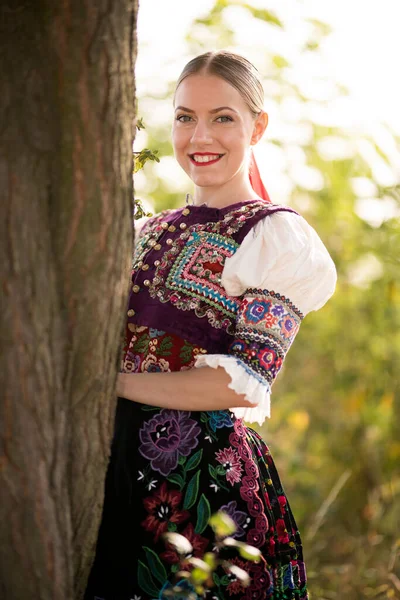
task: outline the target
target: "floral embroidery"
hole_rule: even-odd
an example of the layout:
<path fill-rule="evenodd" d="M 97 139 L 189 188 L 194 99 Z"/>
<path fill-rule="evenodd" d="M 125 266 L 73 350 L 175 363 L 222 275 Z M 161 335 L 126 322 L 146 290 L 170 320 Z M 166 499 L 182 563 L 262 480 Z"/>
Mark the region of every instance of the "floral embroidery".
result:
<path fill-rule="evenodd" d="M 303 315 L 288 299 L 272 291 L 251 289 L 246 291 L 237 315 L 236 337 L 229 346 L 229 352 L 233 355 L 255 375 L 266 379 L 270 386 L 273 382 L 282 366 L 284 358 L 298 331 Z"/>
<path fill-rule="evenodd" d="M 158 490 L 151 497 L 143 498 L 143 503 L 146 510 L 149 514 L 142 523 L 145 530 L 153 533 L 156 542 L 162 533 L 167 531 L 169 523 L 179 524 L 188 519 L 191 515 L 188 511 L 180 509 L 180 505 L 182 500 L 182 493 L 176 490 L 168 490 L 165 481 Z"/>
<path fill-rule="evenodd" d="M 167 477 L 177 466 L 180 456 L 188 456 L 194 448 L 198 447 L 198 437 L 201 430 L 196 421 L 190 418 L 191 412 L 163 409 L 149 421 L 144 423 L 139 433 L 140 441 L 139 451 L 142 456 L 150 461 L 152 469 Z"/>
<path fill-rule="evenodd" d="M 265 590 L 271 585 L 271 578 L 268 570 L 266 566 L 265 561 L 261 560 L 260 563 L 254 563 L 235 557 L 228 559 L 230 563 L 242 569 L 247 572 L 251 581 L 251 585 L 245 589 L 235 575 L 229 572 L 227 574 L 227 586 L 226 590 L 230 596 L 242 595 L 240 597 L 246 600 L 252 600 L 256 598 L 265 598 Z"/>
<path fill-rule="evenodd" d="M 225 449 L 218 451 L 215 455 L 218 462 L 224 467 L 227 481 L 233 486 L 236 483 L 240 481 L 242 472 L 242 467 L 240 459 L 238 453 L 234 449 L 230 448 L 225 448 Z"/>
<path fill-rule="evenodd" d="M 237 453 L 243 461 L 245 466 L 245 476 L 242 477 L 241 482 L 240 492 L 242 499 L 246 501 L 249 514 L 255 518 L 255 526 L 248 531 L 246 537 L 246 541 L 250 544 L 259 547 L 263 546 L 265 542 L 266 534 L 268 530 L 268 521 L 260 498 L 258 494 L 259 486 L 257 481 L 259 474 L 257 467 L 254 461 L 246 438 L 244 426 L 241 420 L 236 420 L 234 427 L 234 431 L 230 434 L 229 439 L 230 443 L 237 451 Z"/>
<path fill-rule="evenodd" d="M 207 316 L 210 323 L 217 328 L 222 328 L 229 332 L 233 333 L 233 323 L 240 303 L 237 298 L 228 296 L 220 282 L 222 272 L 225 259 L 233 255 L 239 245 L 228 238 L 211 232 L 201 231 L 192 231 L 184 234 L 175 242 L 175 246 L 165 253 L 157 269 L 152 284 L 149 288 L 150 297 L 157 298 L 162 302 L 171 302 L 177 308 L 183 310 L 193 310 L 198 317 Z"/>
<path fill-rule="evenodd" d="M 251 520 L 246 513 L 242 511 L 237 509 L 237 501 L 230 501 L 228 504 L 221 506 L 220 510 L 225 512 L 234 522 L 236 526 L 236 530 L 231 537 L 238 538 L 242 538 L 245 534 L 245 530 L 248 526 L 248 524 Z"/>
<path fill-rule="evenodd" d="M 188 523 L 186 527 L 181 533 L 191 544 L 193 548 L 192 556 L 197 557 L 202 557 L 208 545 L 209 541 L 208 539 L 196 533 L 192 523 Z M 177 553 L 173 547 L 169 545 L 166 551 L 160 555 L 162 559 L 169 563 L 175 563 L 179 562 L 179 557 Z"/>
<path fill-rule="evenodd" d="M 169 367 L 169 362 L 161 358 L 157 358 L 154 354 L 148 354 L 144 360 L 141 365 L 141 372 L 169 372 L 171 371 Z"/>
<path fill-rule="evenodd" d="M 233 427 L 233 423 L 232 418 L 227 411 L 208 411 L 206 413 L 209 417 L 209 425 L 214 433 L 218 429 L 226 426 Z"/>
<path fill-rule="evenodd" d="M 166 372 L 178 370 L 183 370 L 193 367 L 196 355 L 206 353 L 205 349 L 190 343 L 173 334 L 167 334 L 166 332 L 151 328 L 140 326 L 132 325 L 131 338 L 123 362 L 122 371 L 128 373 L 151 372 Z"/>
<path fill-rule="evenodd" d="M 126 433 L 135 441 L 139 437 L 126 465 L 133 483 L 129 509 L 121 513 L 121 505 L 111 493 L 99 542 L 98 576 L 94 576 L 93 591 L 89 597 L 122 597 L 135 600 L 150 598 L 166 600 L 179 570 L 177 556 L 173 548 L 165 546 L 162 535 L 166 531 L 182 533 L 192 544 L 194 557 L 212 550 L 214 542 L 208 522 L 210 515 L 222 509 L 230 515 L 237 527 L 234 537 L 261 548 L 261 561 L 256 564 L 235 555 L 236 564 L 249 572 L 251 585 L 243 590 L 238 580 L 222 568 L 215 575 L 215 586 L 207 595 L 208 600 L 270 600 L 274 598 L 307 600 L 306 579 L 300 539 L 295 522 L 268 449 L 259 436 L 227 410 L 202 412 L 177 411 L 122 401 L 121 407 L 132 409 L 133 418 Z M 226 314 L 230 309 L 227 299 L 212 298 L 211 290 L 217 291 L 225 258 L 216 249 L 219 236 L 231 236 L 246 219 L 246 215 L 235 210 L 217 223 L 205 223 L 185 228 L 186 241 L 193 232 L 200 235 L 192 241 L 199 254 L 199 266 L 188 259 L 185 264 L 186 272 L 177 270 L 176 284 L 179 289 L 169 290 L 165 284 L 176 260 L 180 269 L 180 228 L 178 223 L 167 252 L 163 246 L 149 259 L 147 254 L 159 232 L 166 230 L 157 216 L 144 231 L 145 241 L 142 256 L 150 268 L 136 272 L 134 284 L 140 286 L 141 294 L 131 293 L 138 305 L 128 306 L 136 311 L 140 320 L 154 327 L 135 324 L 136 314 L 128 318 L 124 368 L 126 372 L 178 371 L 193 368 L 196 355 L 207 351 L 196 343 L 197 329 L 212 333 L 216 352 L 226 353 L 230 337 L 223 319 L 228 319 L 234 329 L 237 320 L 236 357 L 255 377 L 269 385 L 265 373 L 277 372 L 283 359 L 283 349 L 289 347 L 302 314 L 287 300 L 272 292 L 248 290 L 244 299 L 236 298 L 241 307 L 232 318 Z M 152 281 L 154 260 L 162 262 L 169 251 L 171 268 L 165 275 L 163 294 L 171 293 L 168 305 L 156 307 L 161 318 L 152 320 L 154 301 L 149 299 L 145 277 Z M 117 569 L 110 568 L 110 589 L 107 595 L 102 586 L 105 560 L 111 551 Z M 185 341 L 178 327 L 174 334 L 164 330 L 174 326 L 174 318 L 176 324 L 186 319 L 191 332 L 190 339 Z M 194 314 L 174 314 L 173 303 Z M 187 293 L 199 278 L 205 290 L 195 287 L 193 296 Z M 126 563 L 127 576 L 121 576 L 120 566 Z M 195 311 L 206 318 L 199 324 Z M 208 335 L 202 335 L 203 345 L 208 345 Z M 121 411 L 119 425 L 124 422 L 125 413 Z M 172 224 L 169 210 L 165 219 Z M 258 360 L 259 372 L 252 369 Z M 131 582 L 130 589 L 126 589 L 128 578 Z M 275 334 L 267 338 L 269 329 Z"/>
<path fill-rule="evenodd" d="M 235 253 L 239 245 L 232 237 L 253 217 L 268 210 L 264 201 L 255 201 L 244 206 L 238 207 L 225 214 L 221 220 L 193 224 L 181 233 L 172 235 L 170 247 L 159 257 L 154 276 L 148 288 L 149 295 L 163 303 L 172 303 L 178 310 L 193 311 L 198 318 L 206 317 L 212 327 L 223 330 L 233 335 L 235 318 L 240 302 L 236 297 L 228 296 L 221 283 L 221 276 L 226 259 Z M 165 211 L 146 222 L 141 231 L 136 244 L 133 266 L 135 272 L 143 259 L 150 244 L 155 244 L 164 233 L 163 220 L 169 218 L 170 211 Z"/>
<path fill-rule="evenodd" d="M 277 519 L 276 524 L 276 528 L 279 542 L 286 544 L 290 542 L 289 537 L 285 522 L 283 519 Z"/>

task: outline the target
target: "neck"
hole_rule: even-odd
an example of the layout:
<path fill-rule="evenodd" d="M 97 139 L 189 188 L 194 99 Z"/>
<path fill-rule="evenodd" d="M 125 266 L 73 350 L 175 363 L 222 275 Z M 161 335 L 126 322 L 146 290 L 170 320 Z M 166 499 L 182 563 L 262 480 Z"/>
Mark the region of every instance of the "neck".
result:
<path fill-rule="evenodd" d="M 194 194 L 194 204 L 198 206 L 204 204 L 209 207 L 218 208 L 223 208 L 232 204 L 255 199 L 261 199 L 252 188 L 249 180 L 242 181 L 239 185 L 233 180 L 232 180 L 220 186 L 216 187 L 198 187 L 196 186 Z"/>

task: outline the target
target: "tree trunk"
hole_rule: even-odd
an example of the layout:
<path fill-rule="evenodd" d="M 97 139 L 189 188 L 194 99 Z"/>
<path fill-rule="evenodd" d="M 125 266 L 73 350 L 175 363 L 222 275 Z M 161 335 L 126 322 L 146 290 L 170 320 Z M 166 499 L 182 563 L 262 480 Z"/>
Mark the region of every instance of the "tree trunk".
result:
<path fill-rule="evenodd" d="M 135 39 L 137 0 L 2 0 L 0 11 L 0 241 L 1 255 L 0 474 L 0 598 L 6 600 L 66 600 L 81 599 L 93 556 L 103 499 L 103 487 L 115 414 L 115 388 L 128 286 L 132 238 L 132 161 Z"/>

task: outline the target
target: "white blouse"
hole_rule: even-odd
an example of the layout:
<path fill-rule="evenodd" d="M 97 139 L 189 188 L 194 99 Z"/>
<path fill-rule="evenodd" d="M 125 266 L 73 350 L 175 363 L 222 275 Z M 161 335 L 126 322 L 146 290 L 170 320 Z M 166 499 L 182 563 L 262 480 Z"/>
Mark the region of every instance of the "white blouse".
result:
<path fill-rule="evenodd" d="M 247 288 L 268 289 L 286 297 L 305 315 L 309 312 L 321 308 L 334 293 L 337 278 L 335 265 L 323 243 L 316 232 L 303 217 L 292 213 L 279 211 L 258 222 L 256 226 L 251 229 L 234 255 L 226 260 L 222 274 L 222 284 L 229 295 L 240 296 Z M 249 422 L 257 422 L 261 425 L 266 417 L 270 417 L 270 398 L 271 390 L 267 381 L 262 381 L 251 374 L 236 357 L 219 354 L 197 355 L 195 367 L 209 366 L 213 368 L 223 367 L 231 378 L 229 387 L 239 394 L 244 394 L 246 399 L 255 407 L 236 407 L 231 409 L 235 415 Z"/>

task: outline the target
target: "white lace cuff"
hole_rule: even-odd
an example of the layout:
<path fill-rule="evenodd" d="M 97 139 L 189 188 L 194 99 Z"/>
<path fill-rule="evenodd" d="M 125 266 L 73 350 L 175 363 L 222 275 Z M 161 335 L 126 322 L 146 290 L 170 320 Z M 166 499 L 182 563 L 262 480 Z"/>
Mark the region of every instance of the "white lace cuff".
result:
<path fill-rule="evenodd" d="M 271 389 L 269 383 L 254 372 L 244 363 L 239 359 L 232 356 L 221 354 L 200 354 L 196 356 L 195 368 L 207 366 L 214 368 L 223 367 L 231 378 L 231 382 L 227 386 L 238 394 L 244 394 L 247 401 L 255 405 L 252 407 L 236 407 L 229 409 L 234 413 L 237 418 L 242 418 L 248 422 L 256 422 L 260 425 L 262 425 L 266 417 L 270 417 L 270 399 Z"/>

